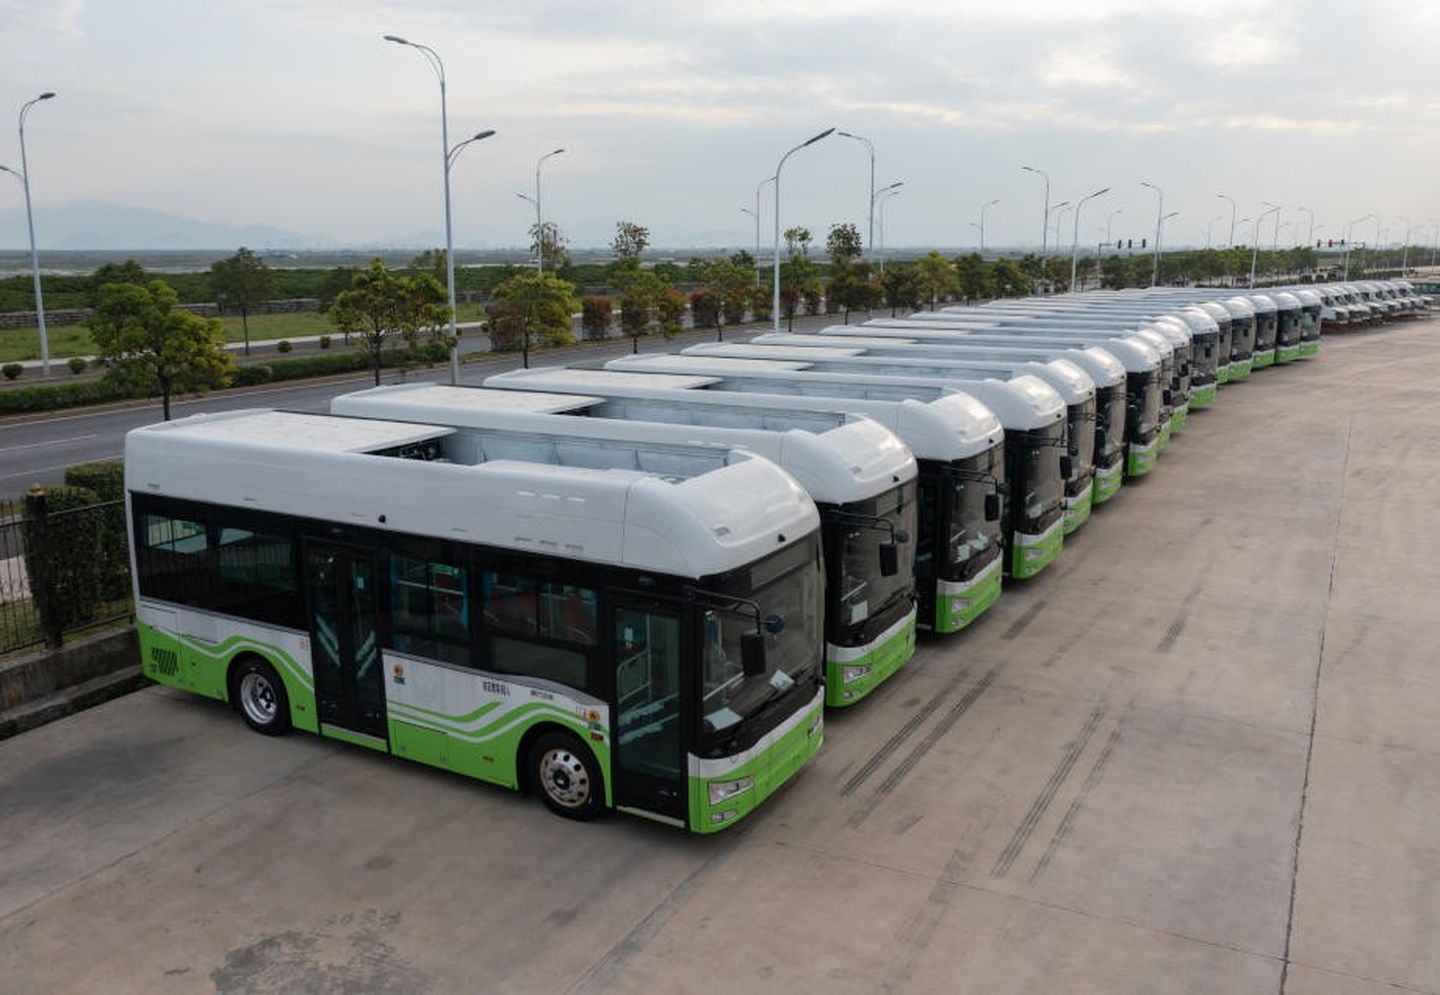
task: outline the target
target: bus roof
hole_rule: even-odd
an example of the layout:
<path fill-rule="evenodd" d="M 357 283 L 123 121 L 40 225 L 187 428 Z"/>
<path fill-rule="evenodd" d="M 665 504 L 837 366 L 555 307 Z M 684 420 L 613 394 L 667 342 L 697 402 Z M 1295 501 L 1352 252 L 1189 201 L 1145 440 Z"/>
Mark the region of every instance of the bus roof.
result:
<path fill-rule="evenodd" d="M 552 367 L 517 370 L 492 376 L 485 381 L 486 386 L 516 390 L 540 389 L 659 401 L 728 411 L 737 408 L 768 412 L 821 411 L 866 415 L 896 434 L 918 458 L 944 460 L 962 459 L 982 453 L 1003 441 L 1003 427 L 993 412 L 967 393 L 946 393 L 931 399 L 888 399 L 802 395 L 804 379 L 754 379 L 741 376 L 695 377 L 603 370 L 576 370 Z M 664 386 L 677 380 L 693 382 L 689 388 Z"/>
<path fill-rule="evenodd" d="M 684 479 L 651 471 L 497 459 L 471 464 L 405 457 L 397 448 L 436 440 L 450 444 L 460 436 L 451 428 L 266 410 L 249 410 L 191 417 L 133 430 L 125 437 L 126 490 L 457 541 L 476 543 L 698 578 L 742 567 L 819 528 L 815 505 L 794 480 L 770 462 L 741 451 L 719 450 L 708 468 Z"/>

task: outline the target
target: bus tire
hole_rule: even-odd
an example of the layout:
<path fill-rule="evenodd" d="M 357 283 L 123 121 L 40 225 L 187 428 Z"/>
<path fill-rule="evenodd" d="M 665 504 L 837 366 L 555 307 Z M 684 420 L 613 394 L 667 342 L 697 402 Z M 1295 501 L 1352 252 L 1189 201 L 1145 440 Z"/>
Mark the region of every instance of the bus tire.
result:
<path fill-rule="evenodd" d="M 257 657 L 245 657 L 234 669 L 232 676 L 232 699 L 247 725 L 253 730 L 265 735 L 281 735 L 291 728 L 290 706 L 284 685 L 274 668 L 267 662 Z"/>
<path fill-rule="evenodd" d="M 602 811 L 604 794 L 603 778 L 593 753 L 575 736 L 560 731 L 549 731 L 539 736 L 529 750 L 527 758 L 526 784 L 537 790 L 548 809 L 560 816 L 583 821 L 596 817 Z"/>

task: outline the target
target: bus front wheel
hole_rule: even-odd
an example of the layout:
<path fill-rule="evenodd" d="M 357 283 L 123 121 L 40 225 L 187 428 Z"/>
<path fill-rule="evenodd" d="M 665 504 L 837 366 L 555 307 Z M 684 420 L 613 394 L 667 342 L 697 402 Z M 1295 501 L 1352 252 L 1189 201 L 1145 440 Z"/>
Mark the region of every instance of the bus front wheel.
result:
<path fill-rule="evenodd" d="M 561 732 L 547 732 L 539 737 L 530 749 L 528 762 L 529 784 L 537 789 L 547 807 L 558 815 L 576 820 L 588 820 L 599 814 L 603 803 L 603 780 L 593 754 L 578 738 Z"/>
<path fill-rule="evenodd" d="M 249 658 L 237 667 L 232 678 L 232 697 L 249 728 L 266 735 L 279 735 L 289 730 L 291 726 L 288 698 L 283 684 L 273 667 L 259 658 Z"/>

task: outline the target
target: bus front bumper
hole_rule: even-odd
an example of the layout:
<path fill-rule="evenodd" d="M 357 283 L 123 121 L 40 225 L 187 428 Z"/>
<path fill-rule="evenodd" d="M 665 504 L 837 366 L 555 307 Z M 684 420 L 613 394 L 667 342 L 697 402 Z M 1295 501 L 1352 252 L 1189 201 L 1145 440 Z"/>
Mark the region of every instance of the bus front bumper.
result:
<path fill-rule="evenodd" d="M 1274 348 L 1268 350 L 1255 352 L 1252 358 L 1252 369 L 1258 370 L 1273 365 L 1277 359 Z"/>
<path fill-rule="evenodd" d="M 811 701 L 749 748 L 734 756 L 714 759 L 688 755 L 690 829 L 698 833 L 713 833 L 729 827 L 742 820 L 804 767 L 820 749 L 824 739 L 823 711 L 824 689 L 818 691 Z"/>
<path fill-rule="evenodd" d="M 1010 576 L 1016 579 L 1027 579 L 1036 575 L 1057 558 L 1063 545 L 1063 516 L 1040 534 L 1014 533 L 1010 553 Z"/>
<path fill-rule="evenodd" d="M 1299 357 L 1308 357 L 1318 355 L 1320 351 L 1320 340 L 1311 340 L 1307 341 L 1302 341 L 1299 346 Z"/>
<path fill-rule="evenodd" d="M 1221 385 L 1226 384 L 1229 380 L 1231 376 L 1231 364 L 1228 363 L 1217 366 L 1216 374 L 1216 384 Z"/>
<path fill-rule="evenodd" d="M 1064 500 L 1063 535 L 1069 535 L 1076 531 L 1089 517 L 1092 509 L 1093 495 L 1093 485 L 1088 483 L 1080 493 L 1073 495 L 1066 495 Z"/>
<path fill-rule="evenodd" d="M 953 633 L 967 627 L 993 605 L 1000 595 L 1002 586 L 1003 558 L 998 556 L 969 581 L 954 582 L 941 580 L 937 583 L 934 631 L 938 633 Z"/>
<path fill-rule="evenodd" d="M 1301 354 L 1301 344 L 1297 344 L 1290 346 L 1281 346 L 1276 348 L 1275 353 L 1275 363 L 1280 364 L 1287 363 L 1295 361 Z"/>
<path fill-rule="evenodd" d="M 1240 360 L 1232 361 L 1229 380 L 1233 381 L 1246 378 L 1250 375 L 1254 367 L 1254 356 Z"/>
<path fill-rule="evenodd" d="M 1192 387 L 1189 405 L 1190 409 L 1198 409 L 1208 407 L 1215 403 L 1218 387 L 1218 376 L 1217 381 L 1204 385 Z"/>
<path fill-rule="evenodd" d="M 1190 401 L 1188 399 L 1174 409 L 1171 416 L 1167 438 L 1167 443 L 1171 436 L 1179 434 L 1187 424 Z"/>
<path fill-rule="evenodd" d="M 1152 470 L 1157 460 L 1159 447 L 1159 440 L 1157 435 L 1157 439 L 1148 444 L 1143 445 L 1132 443 L 1128 445 L 1125 469 L 1126 475 L 1132 477 L 1142 476 Z"/>
<path fill-rule="evenodd" d="M 1110 499 L 1120 489 L 1125 471 L 1125 460 L 1117 460 L 1113 465 L 1103 468 L 1096 468 L 1093 484 L 1093 505 L 1099 505 Z"/>
<path fill-rule="evenodd" d="M 826 679 L 825 704 L 831 707 L 851 706 L 863 699 L 890 676 L 913 655 L 915 644 L 916 610 L 913 606 L 909 612 L 870 642 L 859 646 L 840 646 L 826 642 Z"/>

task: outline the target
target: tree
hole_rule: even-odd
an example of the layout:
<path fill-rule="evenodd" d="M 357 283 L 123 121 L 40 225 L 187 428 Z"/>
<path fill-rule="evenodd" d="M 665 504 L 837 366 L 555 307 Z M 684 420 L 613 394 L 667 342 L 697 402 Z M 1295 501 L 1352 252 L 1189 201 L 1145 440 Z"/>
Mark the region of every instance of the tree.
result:
<path fill-rule="evenodd" d="M 869 262 L 844 255 L 835 257 L 831 264 L 830 277 L 826 292 L 827 299 L 842 311 L 844 323 L 848 324 L 850 310 L 870 308 L 872 299 L 872 277 Z"/>
<path fill-rule="evenodd" d="M 745 271 L 753 276 L 756 270 L 757 264 L 755 257 L 748 251 L 743 249 L 735 252 L 728 258 L 731 264 Z"/>
<path fill-rule="evenodd" d="M 955 286 L 961 298 L 966 302 L 985 299 L 995 296 L 995 285 L 993 280 L 991 267 L 978 252 L 958 257 L 954 261 L 955 273 Z"/>
<path fill-rule="evenodd" d="M 660 306 L 662 297 L 668 292 L 669 288 L 665 281 L 651 270 L 643 270 L 636 268 L 623 286 L 619 299 L 621 312 L 620 319 L 622 328 L 632 339 L 632 352 L 638 352 L 638 337 L 647 334 Z"/>
<path fill-rule="evenodd" d="M 522 351 L 523 365 L 527 367 L 531 342 L 537 342 L 548 347 L 567 345 L 573 342 L 571 319 L 575 285 L 548 273 L 543 274 L 527 271 L 510 278 L 495 288 L 490 312 L 492 344 L 507 343 L 511 349 L 518 340 Z"/>
<path fill-rule="evenodd" d="M 911 266 L 896 263 L 886 270 L 881 280 L 884 302 L 891 310 L 893 318 L 899 309 L 914 310 L 919 307 L 922 299 L 915 272 Z"/>
<path fill-rule="evenodd" d="M 551 272 L 557 272 L 569 266 L 571 261 L 566 245 L 567 240 L 556 224 L 548 221 L 541 226 L 533 224 L 529 227 L 530 251 L 541 259 L 542 268 Z"/>
<path fill-rule="evenodd" d="M 612 317 L 613 303 L 610 297 L 602 295 L 587 295 L 582 300 L 582 328 L 586 339 L 603 339 L 608 337 Z"/>
<path fill-rule="evenodd" d="M 989 265 L 996 296 L 1002 297 L 1021 297 L 1033 293 L 1033 279 L 1015 260 L 1001 256 Z"/>
<path fill-rule="evenodd" d="M 827 252 L 833 262 L 840 259 L 850 260 L 860 258 L 863 244 L 857 227 L 851 223 L 831 225 L 826 242 Z"/>
<path fill-rule="evenodd" d="M 95 270 L 88 279 L 87 304 L 93 308 L 98 305 L 101 287 L 110 284 L 130 284 L 143 287 L 148 285 L 152 278 L 138 262 L 133 259 L 128 259 L 122 263 L 106 263 Z"/>
<path fill-rule="evenodd" d="M 806 228 L 797 226 L 785 230 L 783 236 L 786 243 L 787 255 L 793 259 L 797 257 L 808 258 L 808 250 L 813 237 L 810 231 Z"/>
<path fill-rule="evenodd" d="M 102 360 L 111 366 L 108 376 L 134 390 L 148 392 L 157 389 L 162 398 L 163 419 L 170 420 L 170 397 L 177 391 L 203 390 L 226 384 L 232 369 L 232 358 L 223 350 L 223 328 L 218 319 L 205 318 L 175 307 L 179 299 L 174 289 L 161 280 L 153 280 L 148 287 L 127 283 L 107 284 L 99 288 L 96 312 L 88 325 Z"/>
<path fill-rule="evenodd" d="M 649 228 L 630 221 L 617 221 L 616 232 L 611 244 L 612 251 L 618 259 L 631 259 L 638 260 L 650 242 Z"/>
<path fill-rule="evenodd" d="M 418 273 L 427 274 L 443 285 L 446 285 L 448 277 L 447 254 L 444 248 L 425 249 L 410 260 L 409 269 Z"/>
<path fill-rule="evenodd" d="M 940 298 L 956 292 L 957 286 L 955 266 L 938 251 L 932 250 L 914 263 L 918 285 L 923 297 L 929 301 L 932 311 Z"/>
<path fill-rule="evenodd" d="M 319 307 L 323 311 L 328 311 L 339 294 L 353 286 L 354 280 L 359 271 L 355 267 L 337 266 L 326 273 L 317 291 Z"/>
<path fill-rule="evenodd" d="M 274 293 L 273 273 L 259 255 L 242 246 L 232 257 L 214 262 L 211 267 L 211 285 L 218 304 L 223 309 L 237 310 L 241 314 L 245 355 L 250 355 L 248 327 L 248 314 L 256 305 L 269 299 Z"/>
<path fill-rule="evenodd" d="M 356 274 L 351 288 L 339 294 L 329 312 L 330 320 L 347 335 L 359 335 L 358 348 L 368 356 L 377 386 L 380 382 L 383 354 L 386 344 L 399 342 L 410 356 L 417 355 L 421 333 L 428 328 L 434 340 L 448 349 L 454 345 L 443 328 L 449 317 L 445 289 L 429 275 L 404 276 L 391 273 L 382 259 L 376 258 L 367 270 Z"/>
<path fill-rule="evenodd" d="M 723 323 L 738 323 L 742 320 L 751 291 L 751 272 L 726 259 L 714 259 L 704 266 L 701 275 L 703 290 L 713 307 L 713 314 L 709 316 L 717 333 L 717 340 L 723 338 Z M 694 321 L 697 326 L 704 324 L 699 313 L 694 313 Z"/>

